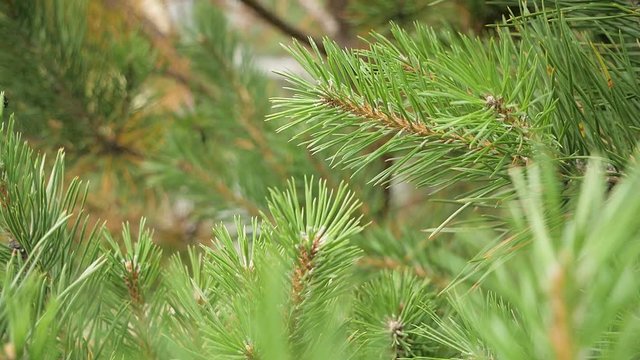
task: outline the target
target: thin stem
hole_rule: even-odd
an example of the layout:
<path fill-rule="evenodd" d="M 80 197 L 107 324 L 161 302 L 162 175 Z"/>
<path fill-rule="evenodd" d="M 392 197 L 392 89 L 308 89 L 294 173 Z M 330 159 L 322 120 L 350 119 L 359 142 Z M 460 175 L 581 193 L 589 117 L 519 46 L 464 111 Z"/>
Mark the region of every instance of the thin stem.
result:
<path fill-rule="evenodd" d="M 279 17 L 257 1 L 251 0 L 240 0 L 240 2 L 251 9 L 261 18 L 283 33 L 290 36 L 299 41 L 311 47 L 312 41 L 317 46 L 319 51 L 326 56 L 326 52 L 322 43 L 319 39 L 315 39 L 309 35 L 296 28 Z"/>
<path fill-rule="evenodd" d="M 446 132 L 429 128 L 426 124 L 410 121 L 395 114 L 388 114 L 368 104 L 356 104 L 345 98 L 341 98 L 337 96 L 333 97 L 326 95 L 322 98 L 323 103 L 329 106 L 352 114 L 358 117 L 372 121 L 378 122 L 387 127 L 422 137 L 430 137 L 437 136 L 443 143 L 459 142 L 465 144 L 471 150 L 483 151 L 487 147 L 493 152 L 497 151 L 495 145 L 487 140 L 474 146 L 474 138 L 470 136 L 465 136 L 449 132 Z"/>

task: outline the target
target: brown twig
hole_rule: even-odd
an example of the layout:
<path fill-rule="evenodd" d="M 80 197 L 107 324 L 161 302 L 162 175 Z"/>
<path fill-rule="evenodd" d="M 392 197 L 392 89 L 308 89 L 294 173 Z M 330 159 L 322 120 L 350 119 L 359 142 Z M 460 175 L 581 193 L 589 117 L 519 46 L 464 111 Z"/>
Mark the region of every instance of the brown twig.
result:
<path fill-rule="evenodd" d="M 292 294 L 293 304 L 296 306 L 302 302 L 303 298 L 303 293 L 306 282 L 308 282 L 307 276 L 311 273 L 315 265 L 314 262 L 316 256 L 318 252 L 325 232 L 321 230 L 316 234 L 308 249 L 305 243 L 301 243 L 299 247 L 298 264 L 294 271 L 292 279 Z"/>
<path fill-rule="evenodd" d="M 291 278 L 291 316 L 289 320 L 289 328 L 291 333 L 294 334 L 299 326 L 299 319 L 302 309 L 300 305 L 305 301 L 305 291 L 310 283 L 311 277 L 316 266 L 316 257 L 324 239 L 324 229 L 319 229 L 309 245 L 309 239 L 307 234 L 304 234 L 302 240 L 298 245 L 298 254 L 296 263 Z"/>
<path fill-rule="evenodd" d="M 346 12 L 349 4 L 349 0 L 328 0 L 326 5 L 328 12 L 334 15 L 338 25 L 338 29 L 334 40 L 344 47 L 354 47 L 357 37 L 353 35 L 352 27 L 348 19 Z"/>
<path fill-rule="evenodd" d="M 331 97 L 325 96 L 322 100 L 324 104 L 352 114 L 358 117 L 380 123 L 386 127 L 393 128 L 406 133 L 424 137 L 430 137 L 437 136 L 442 142 L 446 143 L 459 142 L 464 144 L 471 150 L 484 151 L 487 147 L 493 151 L 497 151 L 495 145 L 487 140 L 474 146 L 474 138 L 470 136 L 465 136 L 454 133 L 429 128 L 426 124 L 410 121 L 395 114 L 388 114 L 369 104 L 362 105 L 351 102 L 347 99 L 338 97 Z"/>
<path fill-rule="evenodd" d="M 139 284 L 140 269 L 139 265 L 132 260 L 127 260 L 124 262 L 125 274 L 123 277 L 124 282 L 127 289 L 132 302 L 135 306 L 139 306 L 143 304 L 144 300 Z"/>
<path fill-rule="evenodd" d="M 558 268 L 552 273 L 551 280 L 550 298 L 552 315 L 552 322 L 549 334 L 551 342 L 558 360 L 567 360 L 574 359 L 574 349 L 572 337 L 571 318 L 564 294 L 566 286 L 566 274 L 562 266 L 558 263 Z"/>
<path fill-rule="evenodd" d="M 311 47 L 314 42 L 319 51 L 324 55 L 326 55 L 326 51 L 321 41 L 303 32 L 279 17 L 257 1 L 251 0 L 239 0 L 247 7 L 254 11 L 254 13 L 280 31 L 285 34 Z"/>

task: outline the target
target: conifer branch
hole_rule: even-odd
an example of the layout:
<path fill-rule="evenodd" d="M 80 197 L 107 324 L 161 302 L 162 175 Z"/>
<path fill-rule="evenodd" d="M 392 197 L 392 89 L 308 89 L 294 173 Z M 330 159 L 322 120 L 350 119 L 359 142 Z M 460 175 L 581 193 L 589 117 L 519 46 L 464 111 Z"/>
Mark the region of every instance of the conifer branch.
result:
<path fill-rule="evenodd" d="M 324 236 L 324 229 L 320 229 L 316 234 L 308 247 L 306 243 L 309 242 L 303 240 L 299 246 L 299 253 L 296 262 L 297 264 L 294 270 L 291 282 L 292 282 L 292 299 L 293 303 L 296 307 L 304 300 L 303 293 L 306 287 L 306 283 L 310 281 L 309 277 L 313 273 L 315 259 L 320 247 L 322 237 Z"/>
<path fill-rule="evenodd" d="M 170 39 L 158 29 L 156 25 L 127 0 L 117 0 L 123 6 L 127 9 L 127 17 L 132 27 L 141 22 L 143 32 L 170 65 L 165 74 L 188 88 L 195 87 L 196 91 L 200 91 L 211 99 L 218 99 L 221 95 L 206 82 L 203 77 L 193 75 L 189 65 L 189 60 L 177 52 Z M 237 120 L 246 131 L 250 139 L 256 144 L 267 161 L 282 178 L 286 178 L 287 174 L 281 163 L 276 157 L 266 139 L 263 131 L 254 125 L 255 107 L 250 93 L 244 84 L 238 78 L 236 67 L 220 53 L 214 44 L 210 44 L 207 38 L 201 38 L 201 43 L 216 60 L 220 64 L 226 69 L 223 73 L 231 84 L 240 102 L 238 106 L 240 114 Z M 110 2 L 116 0 L 104 0 Z"/>
<path fill-rule="evenodd" d="M 136 5 L 132 4 L 130 0 L 103 0 L 106 6 L 118 8 L 125 14 L 125 19 L 131 28 L 141 27 L 143 33 L 150 41 L 159 52 L 161 56 L 169 66 L 164 73 L 186 87 L 198 86 L 199 90 L 209 93 L 211 89 L 203 83 L 194 81 L 189 68 L 189 62 L 179 54 L 170 40 L 157 26 L 156 24 L 141 13 Z"/>
<path fill-rule="evenodd" d="M 312 37 L 291 25 L 274 13 L 269 10 L 257 1 L 253 0 L 240 0 L 244 5 L 253 10 L 256 15 L 283 33 L 305 44 L 309 47 L 312 47 L 312 44 L 317 44 L 318 49 L 321 53 L 326 55 L 326 52 L 321 42 L 315 39 L 311 40 Z"/>
<path fill-rule="evenodd" d="M 141 27 L 142 33 L 154 46 L 158 51 L 160 56 L 168 66 L 164 71 L 163 74 L 184 86 L 190 91 L 194 88 L 212 99 L 219 99 L 219 92 L 200 77 L 192 75 L 189 59 L 181 55 L 177 50 L 171 38 L 161 31 L 154 22 L 141 13 L 137 6 L 131 3 L 131 0 L 104 0 L 107 5 L 119 7 L 125 9 L 125 19 L 131 28 Z"/>
<path fill-rule="evenodd" d="M 237 94 L 240 101 L 239 107 L 240 113 L 237 120 L 246 131 L 250 138 L 259 148 L 265 159 L 282 178 L 287 178 L 286 171 L 273 152 L 264 135 L 264 131 L 256 127 L 254 123 L 255 111 L 255 107 L 249 91 L 244 84 L 243 85 L 238 77 L 237 70 L 231 62 L 220 53 L 214 44 L 211 44 L 205 37 L 202 41 L 209 53 L 213 55 L 217 62 L 226 69 L 223 73 Z"/>
<path fill-rule="evenodd" d="M 422 123 L 410 121 L 395 114 L 384 112 L 377 108 L 366 103 L 359 105 L 345 98 L 337 97 L 325 97 L 322 100 L 326 105 L 343 110 L 361 118 L 371 121 L 380 123 L 385 126 L 400 132 L 421 137 L 437 137 L 438 141 L 447 144 L 458 142 L 462 143 L 472 151 L 483 151 L 487 149 L 495 150 L 496 146 L 486 139 L 481 144 L 473 145 L 477 142 L 472 136 L 464 136 L 442 130 L 433 129 Z"/>
<path fill-rule="evenodd" d="M 272 189 L 266 207 L 259 208 L 221 177 L 214 177 L 207 166 L 222 164 L 237 153 L 225 150 L 220 162 L 199 155 L 212 144 L 183 144 L 189 129 L 174 138 L 180 156 L 163 159 L 175 171 L 167 176 L 183 187 L 191 181 L 210 195 L 212 189 L 230 203 L 252 209 L 260 217 L 245 225 L 237 216 L 234 231 L 221 224 L 215 227 L 213 243 L 166 259 L 142 223 L 136 238 L 127 224 L 117 238 L 103 227 L 90 228 L 83 204 L 89 192 L 76 178 L 67 184 L 62 151 L 51 164 L 33 152 L 14 130 L 11 116 L 0 132 L 0 323 L 1 356 L 13 359 L 77 358 L 266 359 L 379 359 L 383 358 L 548 359 L 569 360 L 583 355 L 604 360 L 635 359 L 639 353 L 640 265 L 640 167 L 637 148 L 639 123 L 637 25 L 640 15 L 628 0 L 589 4 L 566 0 L 547 0 L 558 6 L 532 15 L 525 8 L 515 27 L 498 29 L 495 38 L 486 41 L 417 27 L 415 35 L 394 28 L 392 41 L 379 36 L 369 49 L 350 51 L 328 41 L 326 57 L 297 46 L 291 49 L 315 81 L 287 74 L 293 96 L 275 101 L 282 111 L 272 118 L 291 118 L 284 128 L 294 128 L 312 151 L 333 151 L 331 159 L 355 170 L 392 154 L 392 162 L 371 179 L 388 181 L 393 173 L 435 189 L 460 180 L 479 186 L 456 200 L 488 217 L 490 223 L 468 220 L 455 226 L 448 218 L 437 231 L 461 232 L 445 244 L 394 232 L 389 228 L 364 232 L 358 210 L 360 203 L 343 183 L 333 189 L 324 181 L 290 182 L 285 191 Z M 195 44 L 189 57 L 205 63 L 218 56 L 207 75 L 224 80 L 219 99 L 242 105 L 258 92 L 249 84 L 254 74 L 239 72 L 234 79 L 217 71 L 237 70 L 230 58 L 237 48 L 233 38 L 212 55 Z M 47 0 L 11 1 L 29 23 L 55 19 L 51 28 L 70 26 L 72 32 L 45 33 L 43 38 L 83 40 L 69 35 L 78 29 L 58 13 L 80 14 L 90 0 L 63 3 L 42 11 Z M 256 101 L 253 109 L 213 109 L 227 119 L 243 114 L 248 121 L 263 109 Z M 240 131 L 247 150 L 260 147 L 241 123 L 220 130 Z M 224 25 L 198 29 L 217 44 Z M 0 28 L 10 35 L 14 18 L 0 16 Z M 114 98 L 126 108 L 133 103 L 127 91 Z M 582 160 L 592 152 L 609 155 L 611 160 L 592 158 L 587 166 Z M 73 58 L 85 49 L 80 45 L 64 53 Z M 87 75 L 80 65 L 64 76 Z M 114 133 L 124 134 L 126 125 L 116 123 Z M 611 46 L 593 43 L 604 34 Z M 494 209 L 508 199 L 509 209 Z M 210 25 L 218 18 L 201 16 Z M 328 4 L 346 4 L 344 0 L 329 0 Z M 87 88 L 73 86 L 74 95 Z M 28 31 L 40 32 L 38 23 Z"/>

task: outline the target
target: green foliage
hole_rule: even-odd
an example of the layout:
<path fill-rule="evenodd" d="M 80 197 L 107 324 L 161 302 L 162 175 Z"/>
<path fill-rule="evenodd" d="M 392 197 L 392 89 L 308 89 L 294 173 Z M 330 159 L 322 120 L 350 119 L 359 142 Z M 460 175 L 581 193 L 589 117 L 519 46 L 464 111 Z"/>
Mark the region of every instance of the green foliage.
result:
<path fill-rule="evenodd" d="M 12 106 L 20 110 L 22 120 L 17 125 L 32 137 L 44 141 L 45 145 L 63 146 L 76 155 L 80 154 L 123 151 L 131 154 L 140 151 L 130 148 L 130 144 L 122 143 L 125 131 L 131 131 L 142 124 L 131 121 L 148 107 L 148 101 L 142 98 L 143 84 L 153 70 L 154 54 L 149 45 L 134 33 L 96 32 L 90 30 L 90 26 L 105 27 L 106 19 L 92 18 L 92 13 L 98 5 L 85 0 L 73 1 L 26 0 L 4 2 L 0 8 L 0 31 L 3 39 L 0 71 L 3 88 L 10 93 Z M 44 88 L 52 91 L 40 91 Z M 23 76 L 15 76 L 16 72 Z"/>
<path fill-rule="evenodd" d="M 368 29 L 377 28 L 384 28 L 388 26 L 389 22 L 393 21 L 401 26 L 408 25 L 412 22 L 424 16 L 427 10 L 431 10 L 432 4 L 427 1 L 412 0 L 399 2 L 383 0 L 367 1 L 358 0 L 350 2 L 347 10 L 349 21 L 358 27 L 363 27 Z"/>
<path fill-rule="evenodd" d="M 295 160 L 283 158 L 294 152 L 286 150 L 284 155 L 276 152 L 282 145 L 282 139 L 273 138 L 265 128 L 263 120 L 268 110 L 267 87 L 265 76 L 254 69 L 245 48 L 239 43 L 237 37 L 228 28 L 222 15 L 208 3 L 200 2 L 195 10 L 196 14 L 193 26 L 185 28 L 181 50 L 193 62 L 193 71 L 198 74 L 194 84 L 194 103 L 192 108 L 186 108 L 171 132 L 167 134 L 167 143 L 157 158 L 151 158 L 146 167 L 150 175 L 150 181 L 192 201 L 199 217 L 208 216 L 229 208 L 240 209 L 252 215 L 257 215 L 268 186 L 279 184 L 288 177 L 290 164 Z M 255 171 L 265 174 L 263 179 L 248 175 Z M 239 64 L 233 60 L 243 53 Z M 212 205 L 212 198 L 221 205 Z"/>
<path fill-rule="evenodd" d="M 303 202 L 292 182 L 285 192 L 272 191 L 267 214 L 247 228 L 237 219 L 235 233 L 222 226 L 215 228 L 213 246 L 190 250 L 185 260 L 175 254 L 161 272 L 161 252 L 141 222 L 136 239 L 125 225 L 119 245 L 107 231 L 75 232 L 77 227 L 62 215 L 76 206 L 67 199 L 78 197 L 80 187 L 55 182 L 63 172 L 62 155 L 54 164 L 48 182 L 39 158 L 13 133 L 11 120 L 2 139 L 3 183 L 8 192 L 3 198 L 2 225 L 8 236 L 16 239 L 3 266 L 4 279 L 0 301 L 3 341 L 10 344 L 17 357 L 27 354 L 41 358 L 77 357 L 194 358 L 355 358 L 387 358 L 454 355 L 437 344 L 480 359 L 491 354 L 503 358 L 546 358 L 590 352 L 601 358 L 629 358 L 637 355 L 633 334 L 637 332 L 638 287 L 636 276 L 639 228 L 634 216 L 640 204 L 634 193 L 640 179 L 636 165 L 608 197 L 602 162 L 589 165 L 579 196 L 565 205 L 557 173 L 549 161 L 537 162 L 526 171 L 514 170 L 511 175 L 518 195 L 510 215 L 514 236 L 506 243 L 495 243 L 483 258 L 494 266 L 466 295 L 456 290 L 450 297 L 455 312 L 445 315 L 429 281 L 405 271 L 384 271 L 365 281 L 358 280 L 355 264 L 362 253 L 351 241 L 363 228 L 353 215 L 359 204 L 343 185 L 333 192 L 322 183 L 306 182 Z M 9 223 L 12 214 L 38 214 L 41 208 L 46 219 L 28 222 L 50 230 L 28 238 Z M 57 248 L 45 251 L 47 244 L 56 244 Z"/>
<path fill-rule="evenodd" d="M 481 357 L 482 351 L 458 339 L 468 337 L 480 339 L 487 349 L 499 358 L 576 358 L 580 356 L 603 359 L 629 359 L 637 357 L 640 349 L 634 339 L 638 329 L 639 285 L 637 278 L 640 225 L 634 215 L 640 207 L 640 199 L 635 195 L 640 177 L 636 164 L 626 179 L 609 194 L 602 162 L 591 162 L 580 188 L 580 195 L 565 206 L 558 190 L 562 186 L 548 161 L 538 163 L 524 171 L 515 169 L 512 174 L 519 198 L 511 207 L 511 218 L 516 235 L 501 243 L 495 243 L 493 249 L 485 253 L 487 261 L 493 264 L 491 271 L 482 281 L 482 287 L 452 294 L 452 303 L 470 333 L 465 334 L 455 323 L 444 325 L 446 336 L 439 341 L 457 346 L 469 355 Z M 424 332 L 426 337 L 437 338 L 429 332 L 438 331 L 432 328 Z"/>
<path fill-rule="evenodd" d="M 26 354 L 38 358 L 56 358 L 61 351 L 57 345 L 65 344 L 81 353 L 86 345 L 80 340 L 85 329 L 82 317 L 91 315 L 92 306 L 89 298 L 101 285 L 101 276 L 104 272 L 106 260 L 99 248 L 99 230 L 88 231 L 87 217 L 82 212 L 82 200 L 81 183 L 76 180 L 64 187 L 64 167 L 63 154 L 59 153 L 49 176 L 44 172 L 44 158 L 33 154 L 32 150 L 13 131 L 13 118 L 7 124 L 3 124 L 0 151 L 2 162 L 0 177 L 2 200 L 0 211 L 0 221 L 4 235 L 8 240 L 8 245 L 3 245 L 3 253 L 11 255 L 2 264 L 3 283 L 2 288 L 2 336 L 5 342 L 9 341 L 16 357 L 21 358 Z"/>
<path fill-rule="evenodd" d="M 77 179 L 67 181 L 63 151 L 48 163 L 17 135 L 13 115 L 4 120 L 0 138 L 0 230 L 6 244 L 0 245 L 0 340 L 5 358 L 211 359 L 386 359 L 417 358 L 512 359 L 630 359 L 638 357 L 640 226 L 638 139 L 638 88 L 637 7 L 622 1 L 600 4 L 557 0 L 547 7 L 535 2 L 496 27 L 492 37 L 483 39 L 416 25 L 411 33 L 394 26 L 389 37 L 373 33 L 366 49 L 348 50 L 326 40 L 326 59 L 317 49 L 307 50 L 296 44 L 288 48 L 312 78 L 287 74 L 291 93 L 274 101 L 278 110 L 267 125 L 260 123 L 268 111 L 265 79 L 251 68 L 249 60 L 233 61 L 244 50 L 216 12 L 202 4 L 193 27 L 184 30 L 182 53 L 194 62 L 194 103 L 168 137 L 161 155 L 146 162 L 153 180 L 193 202 L 203 218 L 218 214 L 224 206 L 205 207 L 212 188 L 218 191 L 215 199 L 243 210 L 233 226 L 215 225 L 211 242 L 165 257 L 144 222 L 124 225 L 119 236 L 89 221 L 84 206 L 90 190 Z M 278 137 L 267 132 L 273 125 L 290 132 L 313 152 L 331 153 L 329 161 L 386 186 L 405 179 L 434 191 L 454 185 L 470 189 L 453 199 L 460 207 L 428 236 L 377 221 L 365 231 L 364 205 L 345 183 L 330 185 L 343 175 L 321 180 L 290 181 L 284 190 L 264 190 L 259 186 L 310 171 L 309 153 L 276 146 Z M 104 61 L 84 53 L 102 42 L 84 37 L 87 21 L 64 21 L 87 11 L 87 3 L 31 1 L 4 3 L 0 27 L 18 24 L 32 51 L 61 51 L 55 79 L 92 79 L 96 72 L 119 73 L 125 50 Z M 85 110 L 130 115 L 131 106 L 110 106 L 137 91 L 118 91 L 116 77 L 104 76 L 83 86 L 69 85 Z M 469 210 L 484 217 L 456 223 L 451 220 Z M 247 152 L 230 150 L 233 144 L 245 144 Z M 137 62 L 142 79 L 151 69 Z M 15 50 L 15 42 L 1 45 Z"/>
<path fill-rule="evenodd" d="M 383 272 L 373 279 L 363 284 L 358 295 L 355 306 L 356 317 L 354 323 L 356 329 L 354 333 L 362 338 L 362 349 L 365 358 L 398 358 L 413 357 L 417 355 L 438 354 L 433 347 L 433 343 L 426 342 L 417 333 L 418 327 L 431 322 L 430 316 L 433 306 L 431 302 L 433 295 L 427 280 L 419 279 L 414 275 L 408 272 Z"/>
<path fill-rule="evenodd" d="M 213 247 L 202 247 L 198 254 L 193 249 L 187 262 L 176 256 L 170 259 L 169 271 L 161 271 L 161 251 L 152 241 L 142 221 L 137 238 L 132 237 L 128 224 L 117 241 L 104 228 L 88 233 L 70 221 L 72 209 L 82 214 L 81 205 L 69 199 L 81 198 L 77 181 L 66 187 L 60 182 L 64 172 L 61 154 L 52 166 L 52 175 L 46 180 L 41 160 L 13 132 L 11 119 L 2 139 L 3 181 L 7 194 L 3 197 L 2 226 L 8 237 L 15 240 L 3 266 L 5 280 L 2 290 L 3 341 L 10 344 L 16 355 L 39 356 L 48 346 L 57 350 L 46 354 L 47 358 L 92 356 L 140 358 L 198 358 L 250 356 L 264 353 L 266 358 L 318 358 L 318 350 L 339 341 L 342 353 L 348 351 L 347 332 L 341 331 L 351 315 L 346 310 L 343 317 L 327 320 L 345 296 L 352 296 L 357 291 L 354 273 L 359 251 L 349 240 L 363 229 L 354 213 L 359 204 L 344 185 L 331 192 L 322 181 L 316 186 L 311 180 L 305 183 L 304 202 L 292 182 L 285 192 L 272 191 L 267 213 L 248 230 L 238 220 L 235 236 L 222 226 L 215 228 Z M 38 232 L 22 233 L 26 224 Z M 318 329 L 318 320 L 325 321 L 323 329 Z"/>
<path fill-rule="evenodd" d="M 466 249 L 485 247 L 465 266 L 460 268 L 460 249 L 435 249 L 458 264 L 449 266 L 449 271 L 463 271 L 443 289 L 450 294 L 457 315 L 433 316 L 437 326 L 426 325 L 422 335 L 472 358 L 575 358 L 581 354 L 603 358 L 634 358 L 638 351 L 625 341 L 635 329 L 637 301 L 637 282 L 617 285 L 636 269 L 637 254 L 627 254 L 622 248 L 598 254 L 609 242 L 605 234 L 618 226 L 616 219 L 598 214 L 609 205 L 624 213 L 622 202 L 615 201 L 618 188 L 608 200 L 602 185 L 616 186 L 622 174 L 629 173 L 628 183 L 633 183 L 638 135 L 637 47 L 633 33 L 639 17 L 632 4 L 621 3 L 602 5 L 558 1 L 552 10 L 521 8 L 521 16 L 511 18 L 488 40 L 438 32 L 418 24 L 413 35 L 394 27 L 391 39 L 375 34 L 367 49 L 345 50 L 326 40 L 327 59 L 296 44 L 289 49 L 314 80 L 284 73 L 295 95 L 273 100 L 280 111 L 272 116 L 272 120 L 290 120 L 281 129 L 298 126 L 301 134 L 309 136 L 304 142 L 313 152 L 332 151 L 331 161 L 355 171 L 384 154 L 392 154 L 393 164 L 371 181 L 384 184 L 392 176 L 438 190 L 458 182 L 472 182 L 475 190 L 458 196 L 462 211 L 470 205 L 498 205 L 515 198 L 522 203 L 511 207 L 514 215 L 495 222 L 496 234 L 481 232 L 464 234 L 469 228 L 457 228 L 461 237 L 475 238 L 475 244 Z M 576 197 L 575 180 L 586 174 L 583 158 L 594 152 L 604 154 L 609 160 L 606 173 L 589 166 L 580 197 Z M 590 252 L 582 249 L 588 229 L 598 223 L 604 230 L 594 228 Z M 529 186 L 514 168 L 531 166 Z M 413 267 L 391 255 L 382 265 Z M 634 243 L 635 225 L 628 225 L 622 238 Z M 374 253 L 394 254 L 394 245 L 388 243 Z M 423 272 L 443 262 L 429 259 L 427 267 L 414 268 Z M 548 156 L 554 164 L 543 166 L 542 181 L 538 170 Z M 632 214 L 635 201 L 626 199 L 627 214 Z M 608 302 L 619 290 L 621 302 Z M 445 229 L 449 217 L 431 236 Z M 586 266 L 591 267 L 589 276 L 579 273 Z M 469 294 L 458 291 L 469 286 Z M 572 212 L 579 224 L 572 223 Z"/>
<path fill-rule="evenodd" d="M 457 200 L 465 206 L 472 204 L 494 205 L 512 197 L 508 168 L 528 164 L 541 144 L 561 160 L 566 177 L 580 175 L 581 168 L 575 160 L 597 150 L 611 159 L 613 172 L 622 172 L 636 145 L 639 107 L 636 73 L 630 54 L 625 47 L 612 47 L 581 40 L 582 36 L 573 32 L 561 12 L 542 12 L 535 15 L 524 12 L 526 16 L 512 19 L 507 26 L 497 29 L 496 37 L 489 40 L 439 32 L 417 24 L 414 35 L 395 27 L 391 39 L 375 34 L 367 50 L 343 50 L 330 41 L 324 43 L 327 59 L 296 44 L 288 49 L 315 80 L 311 81 L 293 74 L 283 74 L 292 85 L 293 98 L 275 98 L 275 107 L 281 110 L 271 116 L 272 120 L 291 119 L 281 130 L 304 125 L 299 132 L 305 139 L 303 143 L 314 152 L 332 151 L 331 161 L 356 172 L 385 154 L 393 160 L 388 167 L 373 178 L 372 182 L 386 184 L 393 178 L 440 190 L 461 181 L 475 183 L 474 190 L 459 195 Z"/>
<path fill-rule="evenodd" d="M 229 27 L 222 13 L 208 2 L 197 2 L 194 23 L 181 29 L 181 41 L 177 49 L 191 62 L 194 75 L 190 82 L 193 88 L 193 105 L 183 109 L 171 131 L 166 134 L 166 144 L 156 157 L 149 158 L 145 165 L 148 183 L 168 191 L 173 199 L 187 199 L 193 206 L 193 219 L 231 219 L 230 212 L 251 216 L 256 216 L 266 209 L 266 199 L 270 187 L 278 186 L 291 178 L 301 180 L 309 173 L 320 173 L 333 185 L 339 184 L 349 173 L 331 171 L 323 159 L 313 158 L 309 151 L 303 150 L 287 140 L 293 133 L 277 134 L 275 130 L 277 124 L 265 123 L 264 119 L 270 111 L 268 82 L 265 75 L 254 67 L 251 52 Z M 370 206 L 375 212 L 381 195 L 379 189 L 361 189 L 357 181 L 351 187 L 371 200 Z"/>

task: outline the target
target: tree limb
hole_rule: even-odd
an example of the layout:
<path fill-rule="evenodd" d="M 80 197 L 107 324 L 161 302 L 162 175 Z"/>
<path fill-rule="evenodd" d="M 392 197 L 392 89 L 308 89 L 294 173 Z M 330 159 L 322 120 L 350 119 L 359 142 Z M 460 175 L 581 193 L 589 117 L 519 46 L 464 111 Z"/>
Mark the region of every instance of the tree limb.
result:
<path fill-rule="evenodd" d="M 316 39 L 296 28 L 292 25 L 288 23 L 266 8 L 257 1 L 253 0 L 240 0 L 240 2 L 251 9 L 261 18 L 285 34 L 288 35 L 310 47 L 312 46 L 312 41 L 317 46 L 319 51 L 324 55 L 326 55 L 326 51 L 322 43 L 319 39 Z"/>

